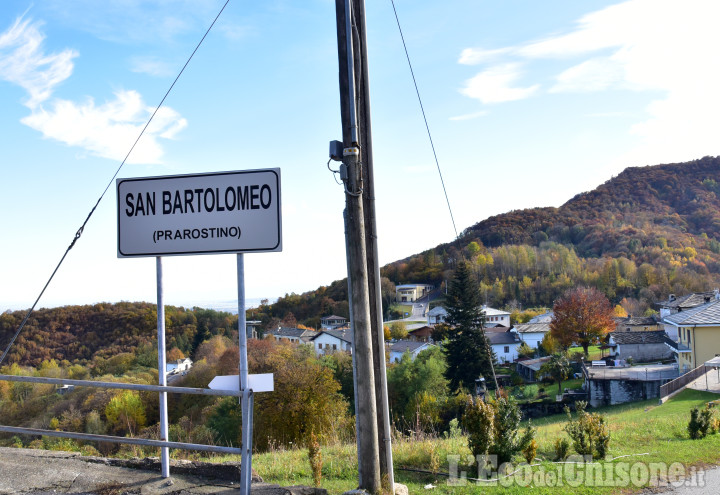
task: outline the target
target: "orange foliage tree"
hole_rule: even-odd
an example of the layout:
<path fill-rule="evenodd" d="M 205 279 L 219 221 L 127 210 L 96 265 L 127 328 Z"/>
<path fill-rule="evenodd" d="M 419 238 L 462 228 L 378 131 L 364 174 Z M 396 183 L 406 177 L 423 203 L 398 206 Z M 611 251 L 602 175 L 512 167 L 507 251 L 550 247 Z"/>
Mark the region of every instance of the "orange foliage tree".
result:
<path fill-rule="evenodd" d="M 568 290 L 555 303 L 553 307 L 553 315 L 550 325 L 550 333 L 565 351 L 573 344 L 582 345 L 586 358 L 588 354 L 588 347 L 615 328 L 613 307 L 603 293 L 594 288 L 582 287 L 578 287 Z"/>

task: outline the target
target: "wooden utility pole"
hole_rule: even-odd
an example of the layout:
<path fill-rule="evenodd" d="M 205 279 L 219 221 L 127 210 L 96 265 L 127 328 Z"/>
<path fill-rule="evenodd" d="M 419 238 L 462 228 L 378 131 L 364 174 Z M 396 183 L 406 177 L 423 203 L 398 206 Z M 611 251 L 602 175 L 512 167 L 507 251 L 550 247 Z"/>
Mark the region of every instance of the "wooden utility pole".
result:
<path fill-rule="evenodd" d="M 375 207 L 374 176 L 369 88 L 369 79 L 364 0 L 353 0 L 353 9 L 354 23 L 357 33 L 353 39 L 357 41 L 356 48 L 353 53 L 355 60 L 355 67 L 359 69 L 357 89 L 357 111 L 361 144 L 362 172 L 364 178 L 363 199 L 363 208 L 365 224 L 366 252 L 368 271 L 374 370 L 381 474 L 391 494 L 394 486 L 394 475 L 391 439 L 392 435 L 387 387 L 384 328 L 382 305 L 382 298 Z"/>
<path fill-rule="evenodd" d="M 380 459 L 374 363 L 373 354 L 371 304 L 369 289 L 365 221 L 363 194 L 366 183 L 361 164 L 364 157 L 358 132 L 356 93 L 358 73 L 353 47 L 359 45 L 353 39 L 352 16 L 350 12 L 350 0 L 336 0 L 339 70 L 343 137 L 342 178 L 345 190 L 347 227 L 346 244 L 348 251 L 348 271 L 351 305 L 356 375 L 356 404 L 359 474 L 359 486 L 371 493 L 381 493 Z"/>

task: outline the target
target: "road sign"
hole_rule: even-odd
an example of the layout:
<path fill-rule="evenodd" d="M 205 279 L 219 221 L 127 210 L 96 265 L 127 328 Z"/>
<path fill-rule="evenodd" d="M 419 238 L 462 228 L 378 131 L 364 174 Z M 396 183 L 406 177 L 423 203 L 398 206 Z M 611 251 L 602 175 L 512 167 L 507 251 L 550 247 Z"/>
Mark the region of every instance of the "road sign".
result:
<path fill-rule="evenodd" d="M 282 251 L 281 220 L 280 168 L 157 177 L 117 179 L 118 257 L 129 257 Z"/>
<path fill-rule="evenodd" d="M 274 391 L 274 382 L 272 373 L 267 373 L 263 374 L 248 374 L 248 387 L 253 390 L 254 393 L 263 392 L 270 392 Z M 224 376 L 217 376 L 209 383 L 208 388 L 218 390 L 239 391 L 239 375 L 226 375 Z"/>

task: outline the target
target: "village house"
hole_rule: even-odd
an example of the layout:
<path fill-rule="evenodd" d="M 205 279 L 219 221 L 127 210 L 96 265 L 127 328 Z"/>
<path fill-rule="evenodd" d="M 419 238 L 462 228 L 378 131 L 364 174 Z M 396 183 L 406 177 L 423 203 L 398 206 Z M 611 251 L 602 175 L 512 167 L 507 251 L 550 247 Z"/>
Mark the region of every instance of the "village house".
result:
<path fill-rule="evenodd" d="M 541 357 L 541 358 L 518 361 L 516 368 L 517 373 L 525 380 L 528 382 L 533 382 L 538 381 L 543 377 L 538 373 L 543 364 L 544 364 L 550 360 L 550 356 Z"/>
<path fill-rule="evenodd" d="M 527 323 L 547 323 L 549 324 L 552 320 L 554 313 L 551 311 L 544 313 L 536 316 L 530 319 Z"/>
<path fill-rule="evenodd" d="M 307 343 L 319 333 L 312 330 L 295 328 L 296 327 L 278 327 L 277 329 L 267 332 L 267 335 L 271 336 L 278 341 L 286 341 L 298 344 Z"/>
<path fill-rule="evenodd" d="M 498 327 L 485 329 L 485 334 L 489 341 L 491 347 L 497 358 L 498 362 L 503 363 L 508 363 L 513 362 L 518 359 L 518 354 L 517 350 L 521 342 L 518 334 L 505 327 Z"/>
<path fill-rule="evenodd" d="M 434 286 L 426 284 L 405 284 L 396 286 L 396 296 L 395 298 L 396 302 L 413 302 L 421 298 L 433 290 Z"/>
<path fill-rule="evenodd" d="M 626 361 L 630 358 L 637 363 L 643 362 L 660 361 L 672 358 L 673 354 L 672 350 L 666 343 L 667 337 L 663 329 L 655 331 L 617 331 L 609 334 L 608 339 L 608 347 L 613 350 L 615 360 L 622 360 Z"/>
<path fill-rule="evenodd" d="M 588 395 L 588 403 L 593 407 L 612 405 L 655 398 L 660 397 L 660 386 L 678 377 L 678 368 L 674 365 L 652 365 L 632 367 L 613 367 L 593 365 L 589 367 L 583 367 L 585 382 L 584 387 Z"/>
<path fill-rule="evenodd" d="M 510 327 L 510 312 L 499 310 L 483 305 L 482 309 L 485 314 L 486 326 L 490 327 L 493 326 L 497 326 Z"/>
<path fill-rule="evenodd" d="M 660 308 L 660 320 L 664 325 L 664 329 L 669 338 L 679 344 L 679 336 L 676 325 L 668 324 L 664 321 L 666 317 L 706 304 L 714 300 L 718 300 L 720 295 L 717 289 L 714 291 L 693 293 L 683 296 L 677 297 L 673 294 L 670 294 L 668 300 L 654 303 Z"/>
<path fill-rule="evenodd" d="M 185 358 L 181 359 L 178 359 L 172 362 L 166 363 L 166 374 L 174 374 L 187 372 L 192 367 L 193 361 L 189 358 Z"/>
<path fill-rule="evenodd" d="M 681 373 L 685 373 L 720 355 L 720 301 L 714 298 L 710 302 L 666 316 L 663 321 L 666 326 L 673 327 L 678 336 L 676 353 Z"/>
<path fill-rule="evenodd" d="M 668 300 L 654 303 L 660 308 L 660 317 L 664 318 L 673 314 L 705 304 L 712 301 L 714 299 L 718 298 L 718 288 L 713 291 L 694 293 L 682 296 L 676 296 L 674 293 L 669 295 Z"/>
<path fill-rule="evenodd" d="M 436 306 L 427 312 L 427 319 L 428 325 L 433 325 L 437 324 L 444 323 L 445 319 L 447 316 L 447 311 L 444 307 L 440 306 Z"/>
<path fill-rule="evenodd" d="M 408 340 L 419 342 L 432 342 L 432 334 L 433 328 L 429 326 L 425 325 L 418 328 L 408 331 Z"/>
<path fill-rule="evenodd" d="M 320 322 L 322 329 L 330 330 L 338 328 L 347 325 L 347 319 L 340 316 L 332 315 L 321 318 Z"/>
<path fill-rule="evenodd" d="M 434 346 L 428 342 L 406 341 L 398 341 L 389 347 L 390 355 L 390 361 L 395 363 L 400 361 L 405 353 L 408 352 L 412 360 L 414 360 L 420 352 Z"/>
<path fill-rule="evenodd" d="M 349 328 L 344 329 L 332 330 L 324 330 L 317 333 L 311 340 L 317 355 L 328 354 L 333 352 L 342 351 L 350 353 L 352 352 L 353 331 Z"/>
<path fill-rule="evenodd" d="M 631 315 L 625 317 L 617 317 L 613 318 L 616 324 L 615 332 L 638 332 L 663 330 L 661 323 L 653 317 L 635 317 Z"/>
<path fill-rule="evenodd" d="M 513 326 L 512 330 L 518 333 L 520 339 L 532 348 L 540 349 L 540 344 L 545 336 L 550 330 L 549 323 L 525 323 L 523 324 L 517 324 Z"/>
<path fill-rule="evenodd" d="M 262 322 L 258 320 L 250 320 L 246 322 L 246 335 L 248 339 L 257 339 L 259 334 L 259 330 L 262 324 Z"/>

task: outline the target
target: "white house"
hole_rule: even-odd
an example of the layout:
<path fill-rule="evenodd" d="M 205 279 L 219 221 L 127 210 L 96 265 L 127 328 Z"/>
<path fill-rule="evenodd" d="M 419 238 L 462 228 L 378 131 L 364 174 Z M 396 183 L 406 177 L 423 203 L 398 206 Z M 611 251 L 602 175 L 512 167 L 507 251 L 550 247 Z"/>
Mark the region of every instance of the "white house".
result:
<path fill-rule="evenodd" d="M 498 362 L 505 363 L 514 362 L 518 357 L 517 349 L 521 343 L 521 341 L 517 333 L 510 331 L 489 331 L 486 329 L 485 333 L 497 358 Z"/>
<path fill-rule="evenodd" d="M 390 362 L 399 362 L 402 358 L 405 352 L 409 352 L 412 360 L 414 360 L 420 352 L 434 346 L 428 342 L 406 341 L 398 341 L 389 348 L 390 352 Z"/>
<path fill-rule="evenodd" d="M 443 323 L 448 314 L 446 309 L 441 306 L 437 306 L 432 309 L 427 313 L 427 317 L 428 325 L 433 325 Z"/>
<path fill-rule="evenodd" d="M 427 294 L 433 290 L 434 286 L 426 284 L 405 284 L 396 286 L 396 302 L 413 302 Z"/>
<path fill-rule="evenodd" d="M 185 372 L 189 370 L 192 366 L 193 362 L 190 358 L 183 358 L 166 364 L 166 374 L 172 373 L 173 374 Z"/>
<path fill-rule="evenodd" d="M 511 329 L 516 332 L 517 332 L 521 340 L 533 348 L 540 348 L 540 343 L 545 336 L 550 330 L 549 323 L 526 323 L 524 324 L 517 324 Z"/>
<path fill-rule="evenodd" d="M 486 324 L 489 326 L 499 326 L 510 327 L 510 313 L 506 311 L 498 310 L 487 306 L 483 306 L 482 308 L 485 314 Z"/>
<path fill-rule="evenodd" d="M 311 340 L 317 355 L 326 354 L 339 351 L 352 352 L 352 344 L 353 334 L 351 329 L 344 329 L 342 330 L 325 330 L 318 333 Z"/>

